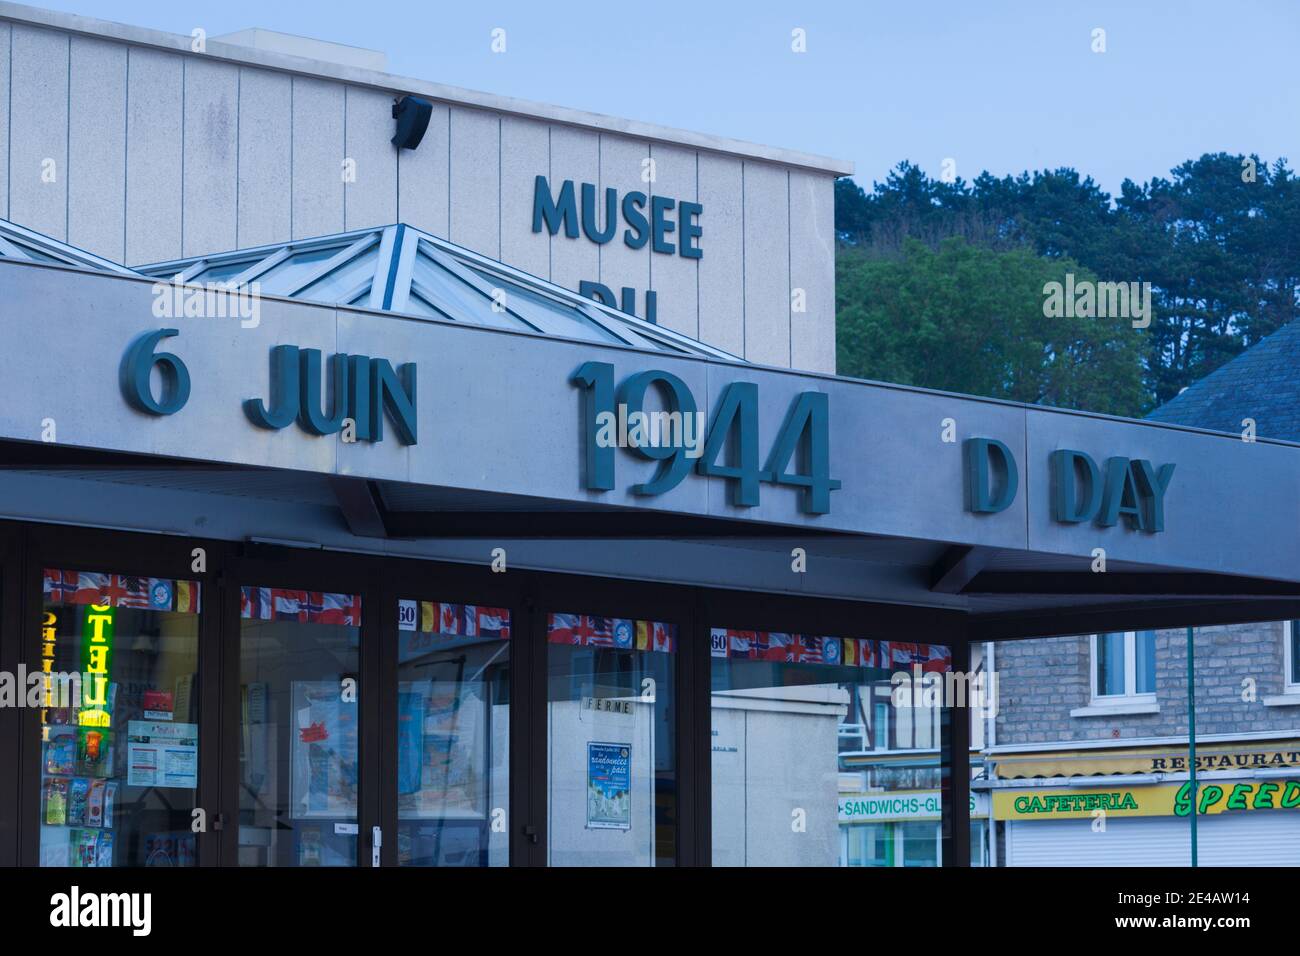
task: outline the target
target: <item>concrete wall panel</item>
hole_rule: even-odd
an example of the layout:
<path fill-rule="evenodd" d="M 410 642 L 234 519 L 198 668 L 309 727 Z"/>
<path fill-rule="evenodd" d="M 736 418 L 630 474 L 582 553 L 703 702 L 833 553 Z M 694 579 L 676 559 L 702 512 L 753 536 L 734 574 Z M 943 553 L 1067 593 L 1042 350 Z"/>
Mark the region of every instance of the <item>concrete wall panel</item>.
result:
<path fill-rule="evenodd" d="M 650 263 L 650 285 L 658 294 L 657 312 L 658 324 L 698 339 L 700 326 L 698 304 L 700 260 L 679 256 L 652 255 Z M 651 157 L 654 161 L 655 181 L 650 184 L 651 195 L 668 195 L 678 201 L 696 201 L 698 195 L 697 152 L 681 147 L 655 143 L 650 146 Z M 707 245 L 711 230 L 710 211 L 707 207 L 697 221 L 704 231 L 699 241 L 702 249 Z"/>
<path fill-rule="evenodd" d="M 745 312 L 744 277 L 745 273 L 743 224 L 744 210 L 741 161 L 701 151 L 698 155 L 699 202 L 705 207 L 701 245 L 703 256 L 698 263 L 699 339 L 743 357 L 745 345 L 744 318 Z"/>
<path fill-rule="evenodd" d="M 182 163 L 184 62 L 181 56 L 132 46 L 128 58 L 126 209 L 126 264 L 147 264 L 182 256 Z"/>
<path fill-rule="evenodd" d="M 291 213 L 293 238 L 307 238 L 341 232 L 344 228 L 344 186 L 342 175 L 344 156 L 344 87 L 314 78 L 294 77 L 292 83 L 292 198 Z"/>
<path fill-rule="evenodd" d="M 52 31 L 16 25 L 13 29 L 10 69 L 12 75 L 9 161 L 10 219 L 59 240 L 66 239 L 67 222 L 68 98 L 69 36 Z"/>
<path fill-rule="evenodd" d="M 744 328 L 745 347 L 743 357 L 752 362 L 783 367 L 790 367 L 789 222 L 788 172 L 783 168 L 746 162 L 744 169 L 744 246 L 746 261 L 744 280 L 745 311 Z"/>
<path fill-rule="evenodd" d="M 544 123 L 521 117 L 503 116 L 501 128 L 501 256 L 503 261 L 535 276 L 550 279 L 550 242 L 547 232 L 533 233 L 531 229 L 535 176 L 547 173 L 550 161 L 550 130 Z"/>
<path fill-rule="evenodd" d="M 391 142 L 393 120 L 391 116 L 392 95 L 379 91 L 348 87 L 346 93 L 345 136 L 347 158 L 355 161 L 356 181 L 346 183 L 344 212 L 345 230 L 391 225 L 397 220 L 397 151 Z"/>
<path fill-rule="evenodd" d="M 480 110 L 452 107 L 450 123 L 451 164 L 450 241 L 495 259 L 500 257 L 501 233 L 500 206 L 500 115 Z"/>
<path fill-rule="evenodd" d="M 416 150 L 398 149 L 398 217 L 400 221 L 445 239 L 449 234 L 450 189 L 449 182 L 450 169 L 449 138 L 450 111 L 446 104 L 434 103 L 429 123 L 424 137 Z"/>
<path fill-rule="evenodd" d="M 292 80 L 289 76 L 264 70 L 242 69 L 239 88 L 238 184 L 238 246 L 243 248 L 290 240 L 291 236 L 291 173 L 289 160 L 292 152 Z"/>
<path fill-rule="evenodd" d="M 791 367 L 812 371 L 834 373 L 836 365 L 835 338 L 835 256 L 834 201 L 832 182 L 829 178 L 797 170 L 790 170 L 789 244 L 791 290 L 803 290 L 803 312 L 797 311 L 792 299 L 791 314 Z"/>
<path fill-rule="evenodd" d="M 237 199 L 240 181 L 238 157 L 240 69 L 229 64 L 200 58 L 184 58 L 184 129 L 182 235 L 184 256 L 232 250 L 238 247 L 237 224 Z"/>
<path fill-rule="evenodd" d="M 127 50 L 126 46 L 74 35 L 70 50 L 70 114 L 76 121 L 69 124 L 68 203 L 68 241 L 75 246 L 121 263 L 125 256 L 125 201 Z"/>

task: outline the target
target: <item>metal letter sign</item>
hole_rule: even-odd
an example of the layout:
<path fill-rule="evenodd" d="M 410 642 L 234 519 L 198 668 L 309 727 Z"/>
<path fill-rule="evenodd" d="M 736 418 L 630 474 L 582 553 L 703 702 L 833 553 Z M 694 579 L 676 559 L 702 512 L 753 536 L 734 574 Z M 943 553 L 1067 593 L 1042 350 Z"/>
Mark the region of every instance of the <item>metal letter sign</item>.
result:
<path fill-rule="evenodd" d="M 270 351 L 270 392 L 267 400 L 252 398 L 243 401 L 245 415 L 257 426 L 278 431 L 297 420 L 301 429 L 317 437 L 338 433 L 349 416 L 355 423 L 356 440 L 375 442 L 383 440 L 385 416 L 390 421 L 400 443 L 413 446 L 417 440 L 417 368 L 414 362 L 401 365 L 396 371 L 387 360 L 361 355 L 335 354 L 329 362 L 329 379 L 333 383 L 331 404 L 326 410 L 327 376 L 320 350 L 280 344 Z M 184 362 L 175 354 L 153 351 L 161 339 L 179 335 L 177 329 L 161 329 L 138 337 L 125 352 L 118 374 L 124 399 L 138 411 L 159 416 L 172 414 L 184 407 L 191 392 L 190 376 Z M 163 397 L 154 399 L 150 382 L 153 367 L 159 367 L 163 380 Z"/>
<path fill-rule="evenodd" d="M 622 447 L 630 454 L 661 462 L 652 480 L 631 486 L 632 494 L 654 496 L 674 489 L 690 472 L 732 480 L 732 503 L 743 508 L 759 505 L 760 482 L 802 488 L 801 509 L 808 514 L 827 514 L 830 509 L 830 492 L 841 488 L 841 481 L 830 477 L 828 397 L 822 392 L 803 392 L 795 397 L 763 467 L 759 467 L 757 385 L 738 381 L 727 385 L 707 434 L 695 434 L 694 448 L 701 449 L 692 457 L 690 422 L 700 417 L 695 397 L 683 380 L 664 370 L 646 370 L 630 376 L 615 389 L 613 364 L 587 361 L 575 372 L 570 381 L 584 390 L 583 414 L 585 431 L 585 487 L 592 490 L 612 490 L 615 484 L 615 448 Z M 662 411 L 646 413 L 644 409 L 645 395 L 654 386 L 665 403 Z M 664 422 L 679 428 L 667 443 L 661 440 Z M 728 443 L 732 449 L 731 464 L 722 461 Z M 797 456 L 796 471 L 789 470 Z M 693 468 L 690 458 L 699 457 Z"/>
<path fill-rule="evenodd" d="M 138 337 L 127 350 L 120 366 L 120 384 L 124 398 L 131 406 L 144 413 L 160 416 L 173 414 L 183 408 L 190 394 L 190 377 L 185 364 L 176 356 L 170 353 L 155 353 L 154 349 L 163 338 L 178 336 L 178 330 L 164 328 Z M 156 364 L 163 376 L 164 397 L 155 401 L 150 385 L 151 371 Z"/>

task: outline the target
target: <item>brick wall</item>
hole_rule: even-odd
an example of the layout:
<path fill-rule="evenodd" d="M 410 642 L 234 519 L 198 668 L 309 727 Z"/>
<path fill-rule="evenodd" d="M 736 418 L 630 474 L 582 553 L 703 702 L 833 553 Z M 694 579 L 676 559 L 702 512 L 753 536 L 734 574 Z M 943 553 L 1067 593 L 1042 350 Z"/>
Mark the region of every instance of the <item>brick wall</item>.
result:
<path fill-rule="evenodd" d="M 1156 695 L 1160 713 L 1111 716 L 1070 717 L 1070 710 L 1090 704 L 1090 637 L 1086 636 L 999 642 L 995 650 L 999 685 L 998 745 L 1061 741 L 1114 739 L 1187 735 L 1186 667 L 1186 633 L 1183 628 L 1156 631 Z M 1284 693 L 1284 626 L 1281 622 L 1197 628 L 1195 690 L 1197 735 L 1289 731 L 1300 733 L 1300 707 L 1264 706 L 1263 698 Z M 1243 700 L 1247 677 L 1254 680 L 1254 700 Z"/>

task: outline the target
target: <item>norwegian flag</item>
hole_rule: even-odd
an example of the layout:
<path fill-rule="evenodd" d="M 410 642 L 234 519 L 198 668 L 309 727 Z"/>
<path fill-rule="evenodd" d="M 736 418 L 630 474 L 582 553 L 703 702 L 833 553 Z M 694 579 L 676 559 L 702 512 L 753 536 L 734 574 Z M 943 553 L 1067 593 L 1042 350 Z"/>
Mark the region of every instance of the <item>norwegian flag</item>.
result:
<path fill-rule="evenodd" d="M 61 604 L 75 603 L 79 574 L 75 571 L 64 571 L 57 569 L 44 569 L 44 593 L 50 603 Z"/>
<path fill-rule="evenodd" d="M 949 669 L 951 658 L 947 648 L 921 643 L 897 642 L 888 642 L 889 658 L 892 669 L 910 669 L 918 664 L 923 672 L 943 672 Z"/>
<path fill-rule="evenodd" d="M 510 614 L 509 609 L 485 607 L 476 607 L 475 612 L 477 633 L 481 637 L 488 637 L 504 639 L 510 639 Z"/>

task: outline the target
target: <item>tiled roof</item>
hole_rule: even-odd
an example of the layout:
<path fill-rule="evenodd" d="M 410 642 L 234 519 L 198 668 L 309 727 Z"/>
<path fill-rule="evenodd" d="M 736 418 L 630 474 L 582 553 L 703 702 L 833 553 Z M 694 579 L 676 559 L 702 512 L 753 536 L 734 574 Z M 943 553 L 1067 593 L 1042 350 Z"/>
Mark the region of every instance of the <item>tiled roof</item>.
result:
<path fill-rule="evenodd" d="M 1300 320 L 1285 326 L 1182 392 L 1146 416 L 1153 421 L 1180 424 L 1225 432 L 1242 433 L 1244 419 L 1254 419 L 1257 437 L 1300 441 Z"/>

